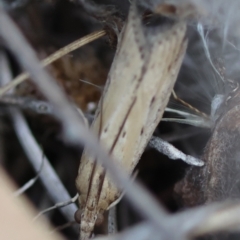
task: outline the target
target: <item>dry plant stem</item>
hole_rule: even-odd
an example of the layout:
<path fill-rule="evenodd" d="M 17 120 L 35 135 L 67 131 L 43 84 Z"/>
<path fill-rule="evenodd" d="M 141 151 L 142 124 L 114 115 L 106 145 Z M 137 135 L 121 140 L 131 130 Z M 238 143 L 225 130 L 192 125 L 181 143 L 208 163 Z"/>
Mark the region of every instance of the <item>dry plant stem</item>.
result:
<path fill-rule="evenodd" d="M 95 32 L 88 35 L 75 41 L 72 43 L 60 49 L 42 61 L 41 62 L 44 67 L 50 64 L 64 56 L 69 53 L 93 41 L 105 35 L 106 34 L 105 30 L 102 30 Z M 21 83 L 29 78 L 29 73 L 22 73 L 14 79 L 9 83 L 1 88 L 0 91 L 0 96 L 1 96 L 7 92 L 14 87 L 15 87 Z"/>
<path fill-rule="evenodd" d="M 53 202 L 62 202 L 70 199 L 71 198 L 58 176 L 52 167 L 48 160 L 43 154 L 41 149 L 32 134 L 28 126 L 26 121 L 20 111 L 16 109 L 10 109 L 10 114 L 13 121 L 14 126 L 16 133 L 23 148 L 30 162 L 33 166 L 37 173 L 42 166 L 40 174 L 40 178 L 42 182 L 47 190 L 49 195 Z M 7 65 L 6 58 L 5 59 L 5 65 L 3 59 L 3 52 L 1 55 L 1 64 L 0 68 L 3 75 L 1 77 L 2 82 L 7 82 L 11 80 L 11 76 L 10 71 Z M 70 221 L 72 221 L 75 212 L 77 208 L 75 204 L 61 209 L 60 210 L 66 218 Z M 44 162 L 43 167 L 42 164 L 43 160 Z"/>
<path fill-rule="evenodd" d="M 123 189 L 130 184 L 129 183 L 130 179 L 124 171 L 113 164 L 111 159 L 108 154 L 99 143 L 96 136 L 91 133 L 79 119 L 79 117 L 76 112 L 72 107 L 71 104 L 61 89 L 50 75 L 43 70 L 33 50 L 26 41 L 21 33 L 8 16 L 0 7 L 0 35 L 5 41 L 7 45 L 15 55 L 19 62 L 31 75 L 32 79 L 39 89 L 53 105 L 55 109 L 56 115 L 59 118 L 63 125 L 66 138 L 75 145 L 85 144 L 89 152 L 96 156 L 99 161 L 109 172 L 112 178 L 119 187 Z M 146 217 L 157 227 L 159 231 L 166 230 L 166 226 L 164 227 L 165 218 L 167 214 L 165 210 L 150 195 L 140 184 L 132 183 L 130 187 L 127 188 L 126 195 L 135 207 Z M 178 239 L 175 233 L 171 232 L 170 235 L 174 235 L 173 239 Z"/>

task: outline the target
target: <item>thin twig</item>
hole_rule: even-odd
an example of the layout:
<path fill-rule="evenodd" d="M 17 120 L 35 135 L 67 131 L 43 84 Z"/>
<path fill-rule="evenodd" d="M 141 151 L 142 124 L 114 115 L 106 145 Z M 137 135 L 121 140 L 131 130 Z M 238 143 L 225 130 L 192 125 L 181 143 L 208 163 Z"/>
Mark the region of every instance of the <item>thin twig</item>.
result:
<path fill-rule="evenodd" d="M 105 35 L 107 31 L 103 30 L 99 30 L 99 31 L 92 33 L 79 39 L 60 49 L 46 58 L 42 61 L 41 62 L 42 66 L 46 67 L 48 65 L 59 59 L 69 53 L 93 41 Z M 7 92 L 14 87 L 15 87 L 29 78 L 29 73 L 23 72 L 25 73 L 23 73 L 19 75 L 8 84 L 4 86 L 0 89 L 0 96 L 1 96 Z"/>

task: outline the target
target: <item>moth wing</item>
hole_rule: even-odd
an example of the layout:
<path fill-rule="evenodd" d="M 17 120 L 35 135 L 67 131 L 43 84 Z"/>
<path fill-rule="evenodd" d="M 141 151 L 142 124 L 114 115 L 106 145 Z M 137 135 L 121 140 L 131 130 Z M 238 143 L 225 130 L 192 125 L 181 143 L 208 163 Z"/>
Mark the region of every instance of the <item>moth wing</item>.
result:
<path fill-rule="evenodd" d="M 91 127 L 92 131 L 98 136 L 102 145 L 110 151 L 113 146 L 118 134 L 121 125 L 129 110 L 129 106 L 133 103 L 134 99 L 136 86 L 141 74 L 141 70 L 144 66 L 143 53 L 145 50 L 145 40 L 141 26 L 141 22 L 135 10 L 131 10 L 129 14 L 128 20 L 122 32 L 115 57 L 110 70 L 103 95 L 99 103 L 97 112 L 96 112 L 94 121 Z M 89 194 L 96 196 L 102 183 L 102 176 L 104 173 L 104 169 L 100 166 L 95 166 L 94 160 L 91 155 L 84 151 L 81 161 L 76 183 L 78 190 L 81 194 L 81 202 L 84 203 Z M 94 187 L 89 186 L 94 184 Z"/>
<path fill-rule="evenodd" d="M 144 64 L 144 68 L 142 71 L 140 76 L 139 85 L 133 94 L 135 101 L 126 119 L 123 116 L 121 121 L 123 125 L 118 130 L 122 132 L 118 135 L 117 144 L 113 150 L 112 154 L 125 170 L 131 174 L 146 146 L 161 118 L 168 101 L 175 82 L 183 59 L 187 44 L 185 36 L 186 32 L 186 26 L 184 22 L 173 25 L 171 29 L 164 32 L 153 33 L 150 37 L 146 38 L 148 42 L 146 45 L 152 48 L 148 48 L 150 59 Z M 104 184 L 107 189 L 115 188 L 111 181 L 105 181 Z M 117 198 L 113 195 L 104 198 L 109 199 Z M 111 194 L 116 191 L 109 191 L 106 193 Z"/>

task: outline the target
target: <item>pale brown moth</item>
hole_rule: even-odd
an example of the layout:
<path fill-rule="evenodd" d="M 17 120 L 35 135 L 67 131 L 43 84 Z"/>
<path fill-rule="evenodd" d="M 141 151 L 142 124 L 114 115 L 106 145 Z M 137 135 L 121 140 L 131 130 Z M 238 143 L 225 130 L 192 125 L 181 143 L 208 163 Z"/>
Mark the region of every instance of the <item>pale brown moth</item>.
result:
<path fill-rule="evenodd" d="M 159 24 L 152 26 L 144 26 L 141 20 L 140 14 L 135 6 L 131 6 L 127 21 L 121 33 L 117 50 L 108 78 L 103 95 L 100 101 L 91 129 L 98 137 L 100 142 L 109 152 L 118 164 L 131 175 L 149 140 L 153 133 L 161 118 L 168 101 L 179 71 L 187 47 L 186 32 L 186 23 L 183 21 L 171 21 L 167 23 Z M 122 190 L 117 188 L 111 180 L 103 167 L 96 164 L 95 159 L 91 158 L 88 152 L 84 151 L 81 161 L 76 182 L 77 189 L 79 193 L 80 216 L 80 239 L 84 240 L 90 237 L 96 222 L 109 207 L 113 203 L 120 197 Z"/>

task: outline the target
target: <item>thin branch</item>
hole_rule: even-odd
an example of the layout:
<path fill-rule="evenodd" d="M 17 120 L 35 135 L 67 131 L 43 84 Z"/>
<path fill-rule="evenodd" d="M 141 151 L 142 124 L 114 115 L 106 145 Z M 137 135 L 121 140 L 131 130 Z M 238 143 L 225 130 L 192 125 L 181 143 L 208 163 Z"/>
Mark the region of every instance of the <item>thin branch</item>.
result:
<path fill-rule="evenodd" d="M 103 30 L 99 30 L 99 31 L 92 33 L 79 39 L 60 49 L 42 61 L 41 62 L 42 66 L 46 67 L 48 65 L 59 59 L 69 53 L 93 41 L 105 35 L 107 31 Z M 9 83 L 1 88 L 0 91 L 0 97 L 11 89 L 15 87 L 29 78 L 29 73 L 24 72 L 18 76 Z"/>
<path fill-rule="evenodd" d="M 38 61 L 36 55 L 19 30 L 5 12 L 0 7 L 0 34 L 8 46 L 15 55 L 22 67 L 29 71 L 33 81 L 39 89 L 52 104 L 55 109 L 56 115 L 60 120 L 62 122 L 65 135 L 66 138 L 71 142 L 78 145 L 81 143 L 86 145 L 86 150 L 90 153 L 108 170 L 111 177 L 120 189 L 127 189 L 126 195 L 135 207 L 157 227 L 159 231 L 164 231 L 168 228 L 165 223 L 165 218 L 167 214 L 166 210 L 149 194 L 149 192 L 138 183 L 133 183 L 128 187 L 130 179 L 126 172 L 121 168 L 114 164 L 106 150 L 100 145 L 96 136 L 86 128 L 84 124 L 80 121 L 76 112 L 72 107 L 66 96 L 51 76 L 43 70 Z M 168 232 L 170 239 L 177 239 L 177 234 L 173 232 Z"/>

